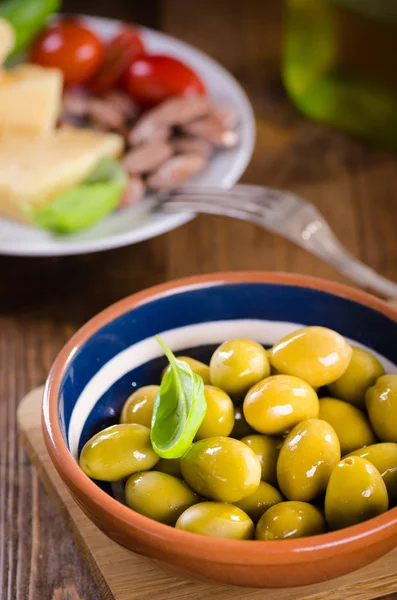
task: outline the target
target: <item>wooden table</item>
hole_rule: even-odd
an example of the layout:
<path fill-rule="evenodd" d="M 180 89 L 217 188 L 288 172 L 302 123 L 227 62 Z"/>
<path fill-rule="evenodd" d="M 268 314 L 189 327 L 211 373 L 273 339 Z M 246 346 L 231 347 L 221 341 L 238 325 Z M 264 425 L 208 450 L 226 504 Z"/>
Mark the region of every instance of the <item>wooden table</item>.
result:
<path fill-rule="evenodd" d="M 37 474 L 18 443 L 15 425 L 15 410 L 19 399 L 32 388 L 42 383 L 58 351 L 71 334 L 95 313 L 117 300 L 140 289 L 166 280 L 191 274 L 224 270 L 255 269 L 284 270 L 343 280 L 334 270 L 291 244 L 252 225 L 223 218 L 200 217 L 181 228 L 158 238 L 132 247 L 81 257 L 30 259 L 0 257 L 0 597 L 6 600 L 90 600 L 99 597 L 96 586 L 71 537 L 65 523 L 39 483 Z M 302 194 L 319 207 L 343 242 L 351 252 L 386 276 L 397 281 L 397 204 L 394 197 L 397 184 L 397 158 L 307 121 L 288 102 L 279 80 L 281 29 L 280 2 L 263 0 L 165 0 L 161 2 L 154 0 L 69 0 L 64 8 L 135 20 L 186 40 L 207 52 L 231 70 L 247 91 L 256 111 L 258 135 L 254 157 L 244 177 L 244 181 L 288 188 Z"/>

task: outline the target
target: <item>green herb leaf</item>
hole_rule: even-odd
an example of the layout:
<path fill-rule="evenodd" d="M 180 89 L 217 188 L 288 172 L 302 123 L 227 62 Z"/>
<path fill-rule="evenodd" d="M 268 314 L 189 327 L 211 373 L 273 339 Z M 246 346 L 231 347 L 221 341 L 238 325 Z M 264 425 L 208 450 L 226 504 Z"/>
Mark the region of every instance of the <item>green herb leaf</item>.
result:
<path fill-rule="evenodd" d="M 128 178 L 125 169 L 121 166 L 120 162 L 109 157 L 103 157 L 97 164 L 93 171 L 87 176 L 83 183 L 88 184 L 110 182 L 117 182 L 125 185 Z"/>
<path fill-rule="evenodd" d="M 0 2 L 0 16 L 10 22 L 14 27 L 16 38 L 14 53 L 25 50 L 29 44 L 45 25 L 49 16 L 58 11 L 61 4 L 60 0 L 4 0 Z"/>
<path fill-rule="evenodd" d="M 32 216 L 33 220 L 38 226 L 63 233 L 70 233 L 82 230 L 91 226 L 113 211 L 118 205 L 128 177 L 121 165 L 111 159 L 107 158 L 101 160 L 84 182 L 60 194 L 47 206 L 34 212 Z"/>
<path fill-rule="evenodd" d="M 206 402 L 204 394 L 204 384 L 201 376 L 194 373 L 186 362 L 177 359 L 162 339 L 156 335 L 157 339 L 169 361 L 171 367 L 165 374 L 162 380 L 159 393 L 155 402 L 151 426 L 151 442 L 156 453 L 163 458 L 179 458 L 183 456 L 193 441 L 194 437 L 202 422 L 206 411 Z"/>

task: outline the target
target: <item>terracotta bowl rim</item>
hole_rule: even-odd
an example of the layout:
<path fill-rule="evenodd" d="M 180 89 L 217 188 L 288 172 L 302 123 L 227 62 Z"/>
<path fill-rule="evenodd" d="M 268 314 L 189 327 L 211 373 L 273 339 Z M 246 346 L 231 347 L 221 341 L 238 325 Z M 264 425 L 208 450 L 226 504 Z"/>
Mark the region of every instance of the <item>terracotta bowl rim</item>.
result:
<path fill-rule="evenodd" d="M 323 279 L 281 272 L 247 271 L 242 272 L 224 272 L 187 277 L 151 287 L 122 299 L 96 315 L 77 331 L 61 350 L 52 367 L 45 386 L 42 410 L 42 423 L 45 442 L 51 458 L 60 475 L 82 505 L 94 506 L 97 513 L 102 514 L 104 519 L 125 530 L 126 534 L 136 531 L 146 535 L 150 546 L 161 541 L 167 543 L 170 555 L 179 554 L 203 560 L 242 565 L 324 560 L 324 556 L 330 556 L 343 546 L 345 551 L 356 550 L 381 541 L 397 533 L 397 506 L 381 515 L 363 523 L 341 530 L 312 537 L 279 541 L 241 541 L 212 538 L 181 531 L 148 518 L 133 511 L 111 497 L 86 476 L 72 457 L 62 436 L 58 418 L 58 394 L 65 370 L 76 352 L 94 332 L 122 314 L 154 299 L 182 288 L 192 289 L 210 284 L 259 283 L 281 284 L 319 290 L 363 304 L 383 314 L 397 323 L 397 309 L 384 301 L 358 289 Z"/>

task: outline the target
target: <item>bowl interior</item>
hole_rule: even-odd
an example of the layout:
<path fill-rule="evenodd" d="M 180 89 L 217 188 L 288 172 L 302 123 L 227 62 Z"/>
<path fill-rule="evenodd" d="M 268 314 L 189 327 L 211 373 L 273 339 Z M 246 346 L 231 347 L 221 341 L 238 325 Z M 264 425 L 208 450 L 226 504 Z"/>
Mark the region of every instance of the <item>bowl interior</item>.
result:
<path fill-rule="evenodd" d="M 267 283 L 210 283 L 181 287 L 155 295 L 112 320 L 96 331 L 70 356 L 61 384 L 58 405 L 59 420 L 63 437 L 72 455 L 76 458 L 85 442 L 98 431 L 118 421 L 123 403 L 133 391 L 141 386 L 160 382 L 160 374 L 166 363 L 161 350 L 154 336 L 159 333 L 176 353 L 189 355 L 207 362 L 216 346 L 228 338 L 242 337 L 254 339 L 268 348 L 289 332 L 303 325 L 322 325 L 336 330 L 353 343 L 373 350 L 384 365 L 387 372 L 397 373 L 397 323 L 366 305 L 321 290 L 291 285 Z M 104 491 L 117 497 L 117 487 L 97 482 Z"/>

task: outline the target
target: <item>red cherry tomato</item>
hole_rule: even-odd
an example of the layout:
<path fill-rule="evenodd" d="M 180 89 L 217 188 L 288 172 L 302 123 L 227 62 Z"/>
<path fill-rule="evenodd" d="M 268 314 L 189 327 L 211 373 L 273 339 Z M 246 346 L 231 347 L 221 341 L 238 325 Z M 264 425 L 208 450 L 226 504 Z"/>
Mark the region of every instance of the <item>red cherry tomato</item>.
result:
<path fill-rule="evenodd" d="M 130 63 L 137 58 L 145 54 L 145 48 L 142 40 L 138 32 L 134 27 L 127 26 L 122 29 L 120 33 L 110 40 L 105 48 L 105 55 L 103 63 L 101 67 L 90 84 L 90 88 L 95 92 L 104 92 L 116 87 L 127 68 Z"/>
<path fill-rule="evenodd" d="M 83 84 L 92 78 L 102 64 L 104 51 L 102 42 L 92 31 L 76 20 L 61 20 L 45 29 L 33 43 L 30 53 L 30 60 L 42 66 L 59 68 L 63 72 L 65 84 Z"/>
<path fill-rule="evenodd" d="M 172 96 L 181 95 L 186 95 L 205 94 L 206 90 L 204 84 L 191 68 L 173 57 L 162 55 L 148 55 L 137 59 L 129 65 L 123 79 L 124 86 L 131 96 L 144 106 L 153 106 Z"/>

